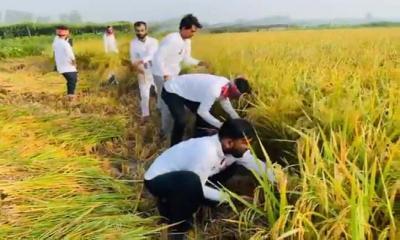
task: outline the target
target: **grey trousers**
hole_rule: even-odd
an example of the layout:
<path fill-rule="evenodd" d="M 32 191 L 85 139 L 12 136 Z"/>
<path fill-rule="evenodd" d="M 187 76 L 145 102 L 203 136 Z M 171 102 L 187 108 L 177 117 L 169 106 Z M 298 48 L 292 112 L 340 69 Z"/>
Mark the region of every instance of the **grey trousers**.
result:
<path fill-rule="evenodd" d="M 173 119 L 167 105 L 165 103 L 162 99 L 161 97 L 161 93 L 163 88 L 164 82 L 164 78 L 161 76 L 153 75 L 154 81 L 156 87 L 157 93 L 157 108 L 159 109 L 161 116 L 161 132 L 169 137 L 172 131 L 173 125 Z"/>

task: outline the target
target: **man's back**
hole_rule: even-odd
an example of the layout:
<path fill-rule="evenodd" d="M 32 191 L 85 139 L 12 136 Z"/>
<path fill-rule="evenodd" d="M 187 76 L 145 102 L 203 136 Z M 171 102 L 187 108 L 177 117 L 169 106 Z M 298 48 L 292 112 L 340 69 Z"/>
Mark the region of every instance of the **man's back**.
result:
<path fill-rule="evenodd" d="M 159 156 L 153 163 L 145 174 L 145 179 L 149 180 L 159 175 L 175 171 L 191 171 L 199 175 L 199 176 L 211 174 L 210 170 L 214 168 L 217 172 L 217 167 L 219 160 L 224 158 L 224 156 L 221 145 L 220 146 L 218 135 L 209 136 L 200 138 L 193 138 L 178 144 L 168 149 Z"/>
<path fill-rule="evenodd" d="M 205 100 L 214 102 L 220 95 L 222 87 L 229 83 L 228 79 L 224 77 L 208 74 L 186 74 L 184 75 L 178 76 L 166 82 L 164 87 L 168 92 L 176 94 L 186 99 L 196 102 L 202 102 Z"/>

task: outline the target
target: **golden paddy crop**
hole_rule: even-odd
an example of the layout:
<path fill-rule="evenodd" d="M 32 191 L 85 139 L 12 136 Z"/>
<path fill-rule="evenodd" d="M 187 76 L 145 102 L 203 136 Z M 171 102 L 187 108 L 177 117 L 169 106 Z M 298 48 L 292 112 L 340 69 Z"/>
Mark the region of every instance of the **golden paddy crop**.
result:
<path fill-rule="evenodd" d="M 223 238 L 228 236 L 245 239 L 392 239 L 398 238 L 400 170 L 400 97 L 400 28 L 362 29 L 304 30 L 268 32 L 204 34 L 195 37 L 193 41 L 193 55 L 211 63 L 213 73 L 228 76 L 244 75 L 252 82 L 253 94 L 242 99 L 238 105 L 242 115 L 256 124 L 263 147 L 257 146 L 254 150 L 275 168 L 278 181 L 277 186 L 271 186 L 264 175 L 257 179 L 259 186 L 255 191 L 253 202 L 231 193 L 230 207 L 233 214 L 221 215 L 216 224 L 212 222 L 199 223 L 194 235 L 200 238 L 205 235 Z M 159 121 L 155 113 L 150 127 L 143 128 L 137 125 L 138 113 L 136 93 L 136 83 L 129 69 L 128 44 L 131 36 L 120 36 L 119 41 L 121 52 L 112 62 L 104 55 L 100 37 L 77 38 L 75 42 L 81 73 L 82 104 L 73 107 L 40 101 L 37 112 L 29 110 L 32 103 L 24 103 L 25 107 L 19 105 L 25 101 L 7 100 L 0 110 L 1 135 L 0 140 L 0 190 L 9 196 L 2 200 L 0 236 L 18 238 L 79 238 L 90 239 L 94 237 L 135 239 L 148 237 L 159 238 L 156 220 L 147 216 L 154 214 L 153 207 L 143 196 L 140 181 L 145 168 L 160 150 L 153 133 Z M 125 162 L 131 159 L 137 164 L 135 172 L 129 172 L 136 182 L 133 186 L 109 176 L 104 168 L 105 163 Z M 100 83 L 106 79 L 108 69 L 112 64 L 122 81 L 118 88 L 103 89 Z M 99 147 L 109 152 L 99 156 L 96 151 Z M 45 105 L 51 110 L 41 111 Z M 26 146 L 24 139 L 34 147 Z"/>

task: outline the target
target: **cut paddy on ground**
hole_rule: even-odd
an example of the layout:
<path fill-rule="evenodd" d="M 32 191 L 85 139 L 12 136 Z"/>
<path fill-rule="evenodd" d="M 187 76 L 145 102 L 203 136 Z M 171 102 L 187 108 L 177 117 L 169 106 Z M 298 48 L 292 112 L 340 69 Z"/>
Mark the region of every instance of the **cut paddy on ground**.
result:
<path fill-rule="evenodd" d="M 240 114 L 254 122 L 267 154 L 258 145 L 256 151 L 260 157 L 283 167 L 275 166 L 278 182 L 276 188 L 271 187 L 264 179 L 260 179 L 252 202 L 231 196 L 236 207 L 225 205 L 215 212 L 204 210 L 195 230 L 192 234 L 193 238 L 286 239 L 377 239 L 396 238 L 399 207 L 400 112 L 399 108 L 400 84 L 400 28 L 377 28 L 372 29 L 351 29 L 212 34 L 200 35 L 193 40 L 193 55 L 212 64 L 213 73 L 228 76 L 243 74 L 249 78 L 254 89 L 254 95 L 241 100 L 238 106 Z M 153 201 L 142 185 L 143 173 L 153 159 L 168 146 L 158 138 L 159 119 L 152 100 L 152 119 L 146 126 L 139 126 L 139 108 L 137 84 L 128 66 L 128 36 L 122 36 L 119 40 L 121 52 L 116 63 L 121 84 L 117 86 L 103 86 L 109 63 L 103 52 L 100 36 L 76 37 L 75 47 L 80 75 L 78 86 L 79 102 L 70 105 L 63 97 L 65 81 L 54 70 L 49 47 L 37 56 L 2 59 L 0 69 L 0 186 L 1 192 L 0 239 L 159 239 L 165 232 L 159 222 Z M 51 38 L 46 38 L 36 44 L 50 44 Z"/>

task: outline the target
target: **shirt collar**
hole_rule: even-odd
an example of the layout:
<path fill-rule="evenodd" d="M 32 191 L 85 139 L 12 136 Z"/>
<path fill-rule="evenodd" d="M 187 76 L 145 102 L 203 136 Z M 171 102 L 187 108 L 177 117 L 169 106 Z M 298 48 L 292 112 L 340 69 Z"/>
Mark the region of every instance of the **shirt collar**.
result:
<path fill-rule="evenodd" d="M 217 153 L 218 157 L 223 158 L 225 157 L 225 155 L 222 148 L 221 142 L 219 138 L 219 136 L 220 135 L 216 134 L 212 136 L 211 137 L 211 138 L 213 142 L 213 144 L 215 144 L 217 151 Z"/>
<path fill-rule="evenodd" d="M 177 35 L 180 37 L 178 38 L 184 42 L 187 40 L 185 39 L 183 39 L 180 33 L 181 32 L 177 32 Z"/>

